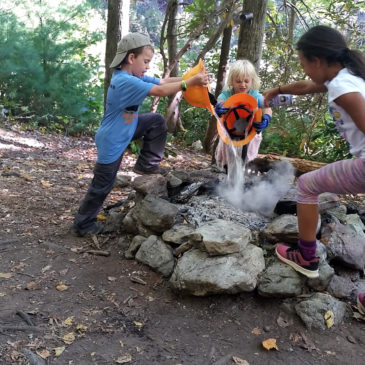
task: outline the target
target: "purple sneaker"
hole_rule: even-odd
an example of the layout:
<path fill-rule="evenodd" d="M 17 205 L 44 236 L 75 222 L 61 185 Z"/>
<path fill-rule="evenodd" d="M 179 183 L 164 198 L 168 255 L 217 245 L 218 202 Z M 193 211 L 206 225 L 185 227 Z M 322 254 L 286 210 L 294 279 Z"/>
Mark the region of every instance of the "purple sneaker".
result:
<path fill-rule="evenodd" d="M 276 248 L 276 254 L 281 261 L 289 265 L 297 271 L 310 278 L 315 278 L 319 277 L 319 269 L 318 271 L 319 263 L 319 258 L 317 257 L 311 260 L 305 260 L 300 252 L 298 248 L 292 248 L 288 246 L 282 244 L 278 244 Z"/>
<path fill-rule="evenodd" d="M 359 311 L 362 315 L 365 315 L 365 293 L 360 293 L 357 298 L 357 307 Z"/>

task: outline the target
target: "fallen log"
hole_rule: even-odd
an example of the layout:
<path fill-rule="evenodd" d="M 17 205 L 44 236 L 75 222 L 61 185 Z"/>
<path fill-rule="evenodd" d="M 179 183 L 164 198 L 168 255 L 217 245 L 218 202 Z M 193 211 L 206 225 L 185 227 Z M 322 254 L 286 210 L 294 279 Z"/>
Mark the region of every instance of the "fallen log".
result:
<path fill-rule="evenodd" d="M 326 163 L 296 158 L 285 157 L 280 155 L 268 154 L 266 155 L 260 155 L 256 159 L 249 163 L 248 167 L 253 166 L 257 168 L 261 172 L 265 172 L 271 169 L 271 163 L 279 161 L 286 161 L 290 163 L 294 167 L 296 176 L 300 176 L 304 173 L 312 171 L 320 168 L 328 164 Z"/>

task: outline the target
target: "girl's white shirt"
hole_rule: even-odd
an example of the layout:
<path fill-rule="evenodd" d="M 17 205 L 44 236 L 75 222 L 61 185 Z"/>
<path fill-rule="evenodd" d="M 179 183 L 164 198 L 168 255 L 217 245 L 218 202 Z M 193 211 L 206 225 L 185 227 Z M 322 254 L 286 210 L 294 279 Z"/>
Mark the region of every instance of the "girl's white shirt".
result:
<path fill-rule="evenodd" d="M 343 68 L 331 81 L 324 82 L 328 90 L 328 98 L 329 110 L 336 124 L 337 129 L 341 136 L 349 142 L 350 146 L 350 153 L 356 157 L 365 159 L 365 135 L 356 125 L 348 113 L 340 106 L 335 103 L 334 100 L 344 94 L 355 92 L 361 93 L 365 100 L 365 80 L 360 77 L 351 74 L 347 68 Z"/>

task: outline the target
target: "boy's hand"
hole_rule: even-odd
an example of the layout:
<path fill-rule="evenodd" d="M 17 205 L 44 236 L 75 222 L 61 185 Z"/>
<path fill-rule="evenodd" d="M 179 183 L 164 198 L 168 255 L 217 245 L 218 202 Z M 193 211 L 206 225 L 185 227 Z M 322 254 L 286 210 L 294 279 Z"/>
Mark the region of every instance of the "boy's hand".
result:
<path fill-rule="evenodd" d="M 220 117 L 224 114 L 228 112 L 229 108 L 225 107 L 223 107 L 223 102 L 218 102 L 215 106 L 215 110 L 216 114 Z"/>
<path fill-rule="evenodd" d="M 191 85 L 197 85 L 205 87 L 209 87 L 209 74 L 204 72 L 202 72 L 196 75 L 191 78 Z"/>
<path fill-rule="evenodd" d="M 271 116 L 268 114 L 264 114 L 262 117 L 262 121 L 260 122 L 253 122 L 253 124 L 252 124 L 258 134 L 262 132 L 263 130 L 267 128 L 271 120 Z"/>

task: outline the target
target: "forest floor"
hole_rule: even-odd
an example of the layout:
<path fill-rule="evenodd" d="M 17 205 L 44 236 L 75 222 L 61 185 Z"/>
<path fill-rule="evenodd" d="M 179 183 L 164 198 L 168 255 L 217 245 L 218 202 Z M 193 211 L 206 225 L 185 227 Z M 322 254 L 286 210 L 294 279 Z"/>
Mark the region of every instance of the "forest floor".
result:
<path fill-rule="evenodd" d="M 333 327 L 325 331 L 307 330 L 297 315 L 291 315 L 285 300 L 262 298 L 256 292 L 233 295 L 202 297 L 182 296 L 171 291 L 167 281 L 145 266 L 133 260 L 124 260 L 122 253 L 127 243 L 126 237 L 108 234 L 86 238 L 76 238 L 69 233 L 75 211 L 89 184 L 96 155 L 92 138 L 73 138 L 57 135 L 45 135 L 12 127 L 0 129 L 0 364 L 73 364 L 204 365 L 349 364 L 365 364 L 365 323 L 350 317 L 339 327 Z M 200 169 L 210 166 L 209 156 L 181 147 L 167 146 L 178 153 L 176 158 L 165 159 L 163 164 L 174 168 Z M 131 168 L 136 158 L 127 152 L 120 170 L 134 177 Z M 113 190 L 105 205 L 112 204 L 126 197 L 130 191 Z M 261 343 L 268 338 L 276 339 L 278 349 L 266 350 Z M 95 255 L 95 248 L 110 252 L 109 256 Z"/>

